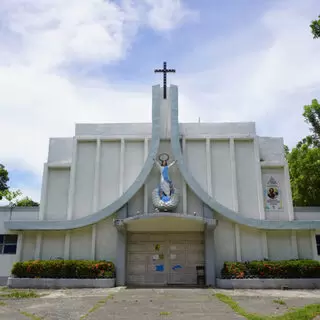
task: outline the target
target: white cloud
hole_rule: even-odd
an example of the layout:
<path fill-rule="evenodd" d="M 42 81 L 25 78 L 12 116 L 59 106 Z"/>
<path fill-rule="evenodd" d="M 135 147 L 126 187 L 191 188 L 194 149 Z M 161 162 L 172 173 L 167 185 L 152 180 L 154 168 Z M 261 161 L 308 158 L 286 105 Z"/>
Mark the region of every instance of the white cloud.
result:
<path fill-rule="evenodd" d="M 73 136 L 75 122 L 93 122 L 150 121 L 151 117 L 149 108 L 151 88 L 142 87 L 114 89 L 106 81 L 89 79 L 80 72 L 75 75 L 69 73 L 68 67 L 72 65 L 85 66 L 107 64 L 113 61 L 124 59 L 140 27 L 145 25 L 145 16 L 157 14 L 157 6 L 141 2 L 137 5 L 126 0 L 117 5 L 115 2 L 102 0 L 2 0 L 0 8 L 0 107 L 1 111 L 0 124 L 2 139 L 0 139 L 1 161 L 10 169 L 30 170 L 40 177 L 47 156 L 48 138 L 54 136 Z M 166 30 L 175 28 L 181 19 L 171 16 L 161 15 Z M 28 195 L 32 195 L 37 201 L 40 197 L 39 190 L 30 190 L 27 185 L 14 185 Z M 184 7 L 168 3 L 165 8 L 181 17 L 185 14 Z M 149 25 L 161 29 L 162 21 L 158 20 L 157 25 Z"/>
<path fill-rule="evenodd" d="M 156 30 L 160 31 L 164 31 L 171 30 L 174 26 L 179 25 L 187 19 L 191 19 L 193 20 L 198 18 L 198 14 L 194 11 L 190 10 L 185 6 L 181 0 L 145 0 L 146 4 L 150 7 L 147 17 L 149 25 Z"/>
<path fill-rule="evenodd" d="M 257 121 L 258 134 L 276 136 L 284 136 L 285 142 L 292 146 L 302 137 L 308 133 L 308 128 L 302 118 L 303 105 L 310 103 L 312 98 L 320 97 L 320 65 L 319 60 L 320 42 L 313 39 L 309 27 L 310 21 L 314 16 L 317 1 L 313 0 L 303 1 L 284 1 L 269 10 L 259 19 L 242 30 L 235 31 L 232 36 L 198 47 L 194 55 L 189 57 L 190 61 L 199 61 L 200 70 L 205 69 L 195 74 L 184 74 L 178 79 L 178 83 L 185 88 L 186 99 L 197 101 L 197 105 L 202 107 L 195 109 L 194 120 L 199 116 L 207 121 Z M 210 55 L 216 57 L 209 63 Z"/>
<path fill-rule="evenodd" d="M 197 17 L 197 13 L 191 12 L 181 1 L 149 0 L 133 2 L 125 0 L 118 6 L 114 2 L 95 0 L 14 0 L 2 0 L 0 8 L 0 108 L 1 112 L 0 123 L 1 132 L 5 133 L 0 140 L 1 160 L 10 169 L 16 168 L 30 170 L 38 175 L 42 175 L 42 166 L 47 156 L 48 138 L 54 136 L 73 136 L 75 122 L 134 122 L 151 121 L 151 86 L 141 87 L 134 83 L 115 89 L 108 80 L 88 78 L 81 71 L 76 75 L 68 73 L 68 65 L 75 64 L 90 66 L 124 59 L 141 26 L 148 26 L 157 31 L 167 31 Z M 180 86 L 180 120 L 185 121 L 197 121 L 198 117 L 206 121 L 256 121 L 259 134 L 285 137 L 285 142 L 291 146 L 309 131 L 302 118 L 302 106 L 320 95 L 320 66 L 319 62 L 320 41 L 313 40 L 309 28 L 310 20 L 315 17 L 316 0 L 294 1 L 284 1 L 270 9 L 254 23 L 238 28 L 231 34 L 199 43 L 194 52 L 182 54 L 179 69 L 173 80 Z M 26 195 L 30 195 L 39 201 L 39 190 L 31 190 L 25 185 L 18 186 Z M 198 70 L 193 72 L 183 70 Z"/>

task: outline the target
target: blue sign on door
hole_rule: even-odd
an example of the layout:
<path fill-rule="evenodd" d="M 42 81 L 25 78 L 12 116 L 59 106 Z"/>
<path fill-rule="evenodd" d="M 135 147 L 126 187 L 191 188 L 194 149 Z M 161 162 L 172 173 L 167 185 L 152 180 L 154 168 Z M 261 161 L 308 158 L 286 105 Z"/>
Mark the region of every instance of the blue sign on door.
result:
<path fill-rule="evenodd" d="M 156 269 L 155 270 L 159 272 L 163 272 L 164 270 L 164 265 L 156 265 Z"/>

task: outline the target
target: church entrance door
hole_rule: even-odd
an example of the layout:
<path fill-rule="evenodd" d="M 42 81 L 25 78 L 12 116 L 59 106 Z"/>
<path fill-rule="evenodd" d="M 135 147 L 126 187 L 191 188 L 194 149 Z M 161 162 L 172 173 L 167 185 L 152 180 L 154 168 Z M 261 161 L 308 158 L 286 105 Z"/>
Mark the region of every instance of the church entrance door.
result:
<path fill-rule="evenodd" d="M 204 266 L 204 236 L 202 232 L 166 233 L 128 233 L 127 276 L 127 285 L 142 285 L 160 286 L 171 285 L 197 285 L 197 279 L 196 266 Z"/>

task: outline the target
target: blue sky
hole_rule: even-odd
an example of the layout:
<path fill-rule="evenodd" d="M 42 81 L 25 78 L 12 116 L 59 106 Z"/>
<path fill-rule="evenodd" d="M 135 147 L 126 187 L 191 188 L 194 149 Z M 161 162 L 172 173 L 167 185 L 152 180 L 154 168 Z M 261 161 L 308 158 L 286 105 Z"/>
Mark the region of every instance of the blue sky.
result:
<path fill-rule="evenodd" d="M 268 136 L 283 136 L 287 145 L 292 146 L 309 132 L 302 116 L 303 105 L 310 103 L 313 98 L 320 98 L 320 66 L 319 62 L 320 40 L 313 40 L 309 27 L 310 21 L 320 13 L 320 3 L 316 0 L 240 0 L 234 1 L 196 0 L 121 0 L 113 1 L 91 0 L 3 0 L 0 9 L 0 106 L 1 112 L 0 127 L 6 138 L 0 141 L 0 161 L 9 169 L 12 187 L 21 189 L 24 194 L 39 200 L 43 164 L 46 160 L 49 137 L 73 136 L 75 122 L 141 122 L 150 121 L 151 85 L 161 82 L 161 76 L 153 74 L 153 69 L 161 66 L 165 59 L 170 67 L 176 68 L 178 73 L 169 76 L 169 83 L 179 84 L 180 100 L 180 121 L 193 122 L 199 118 L 214 122 L 233 121 L 256 121 L 258 134 Z"/>

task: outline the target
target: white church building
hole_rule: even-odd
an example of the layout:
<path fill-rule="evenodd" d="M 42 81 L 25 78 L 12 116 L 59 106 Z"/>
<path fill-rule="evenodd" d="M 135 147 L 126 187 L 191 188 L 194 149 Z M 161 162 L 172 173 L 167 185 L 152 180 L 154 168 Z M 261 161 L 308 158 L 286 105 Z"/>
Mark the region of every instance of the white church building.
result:
<path fill-rule="evenodd" d="M 156 85 L 152 87 L 152 123 L 76 124 L 74 137 L 64 138 L 50 138 L 48 158 L 44 166 L 40 208 L 0 208 L 0 279 L 5 283 L 14 262 L 35 259 L 88 259 L 113 261 L 116 266 L 117 285 L 197 285 L 197 267 L 205 267 L 205 283 L 213 287 L 225 261 L 233 261 L 295 259 L 320 259 L 320 208 L 293 208 L 287 163 L 285 159 L 283 138 L 257 137 L 255 123 L 179 123 L 179 116 L 178 87 L 173 85 L 167 88 L 165 82 L 163 87 Z"/>

